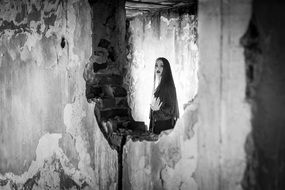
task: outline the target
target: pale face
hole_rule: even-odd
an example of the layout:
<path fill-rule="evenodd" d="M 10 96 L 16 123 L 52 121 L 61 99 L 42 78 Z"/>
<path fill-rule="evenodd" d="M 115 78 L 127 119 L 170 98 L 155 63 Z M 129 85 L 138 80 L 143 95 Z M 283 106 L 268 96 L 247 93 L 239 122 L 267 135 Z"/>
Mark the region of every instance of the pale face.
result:
<path fill-rule="evenodd" d="M 163 66 L 164 66 L 162 61 L 161 60 L 157 60 L 155 64 L 155 72 L 156 76 L 161 77 L 163 70 Z"/>

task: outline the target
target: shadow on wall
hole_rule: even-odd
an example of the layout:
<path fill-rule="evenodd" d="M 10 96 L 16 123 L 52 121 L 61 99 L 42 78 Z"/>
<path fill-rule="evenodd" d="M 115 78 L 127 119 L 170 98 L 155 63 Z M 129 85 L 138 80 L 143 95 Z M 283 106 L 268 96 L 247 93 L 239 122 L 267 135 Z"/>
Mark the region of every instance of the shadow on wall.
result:
<path fill-rule="evenodd" d="M 260 39 L 260 35 L 256 23 L 254 16 L 252 16 L 248 28 L 246 32 L 242 37 L 240 41 L 241 44 L 244 48 L 244 53 L 246 65 L 246 80 L 247 78 L 246 95 L 247 99 L 251 104 L 256 94 L 256 85 L 260 82 L 261 72 L 261 56 Z M 255 147 L 253 138 L 252 133 L 248 134 L 245 146 L 245 150 L 247 155 L 247 166 L 243 178 L 242 185 L 244 189 L 255 189 L 257 184 L 255 184 L 256 177 L 256 173 L 258 166 L 256 147 Z"/>
<path fill-rule="evenodd" d="M 241 44 L 244 48 L 244 54 L 246 65 L 247 84 L 246 95 L 248 100 L 252 107 L 252 112 L 253 116 L 251 121 L 252 125 L 252 132 L 248 135 L 245 147 L 247 158 L 247 166 L 244 174 L 243 185 L 243 189 L 285 189 L 285 183 L 284 179 L 285 175 L 284 163 L 285 157 L 284 138 L 284 81 L 284 33 L 284 20 L 280 19 L 284 17 L 284 7 L 279 3 L 260 3 L 254 0 L 253 5 L 253 13 L 247 31 L 241 39 Z"/>

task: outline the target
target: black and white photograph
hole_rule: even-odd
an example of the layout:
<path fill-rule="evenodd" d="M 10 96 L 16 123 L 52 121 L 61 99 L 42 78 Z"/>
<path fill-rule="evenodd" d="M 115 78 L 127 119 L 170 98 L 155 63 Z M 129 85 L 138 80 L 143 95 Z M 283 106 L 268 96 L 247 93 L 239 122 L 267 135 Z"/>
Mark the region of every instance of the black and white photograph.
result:
<path fill-rule="evenodd" d="M 263 0 L 0 0 L 0 190 L 285 190 L 285 2 L 278 0 L 267 1 Z"/>

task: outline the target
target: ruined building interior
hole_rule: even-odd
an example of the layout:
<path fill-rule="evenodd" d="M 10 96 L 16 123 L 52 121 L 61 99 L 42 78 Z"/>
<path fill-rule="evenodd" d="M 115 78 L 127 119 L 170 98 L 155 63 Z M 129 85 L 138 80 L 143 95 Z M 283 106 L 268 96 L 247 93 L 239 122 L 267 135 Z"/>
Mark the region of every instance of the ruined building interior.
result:
<path fill-rule="evenodd" d="M 285 73 L 285 4 L 278 1 L 252 0 L 93 0 L 48 0 L 38 1 L 0 0 L 0 190 L 82 189 L 109 190 L 199 190 L 285 190 L 285 185 Z M 164 57 L 169 60 L 176 88 L 180 116 L 173 129 L 162 131 L 158 136 L 149 131 L 149 114 L 153 82 L 154 64 L 157 57 Z"/>

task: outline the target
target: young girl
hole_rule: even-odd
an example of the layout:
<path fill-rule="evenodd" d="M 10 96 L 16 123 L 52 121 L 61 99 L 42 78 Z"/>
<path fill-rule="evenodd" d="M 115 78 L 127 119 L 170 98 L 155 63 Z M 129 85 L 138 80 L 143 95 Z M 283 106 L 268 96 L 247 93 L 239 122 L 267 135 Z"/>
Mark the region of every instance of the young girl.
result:
<path fill-rule="evenodd" d="M 154 83 L 153 98 L 152 102 L 150 106 L 150 131 L 156 134 L 160 134 L 161 131 L 174 128 L 174 126 L 179 115 L 176 91 L 169 62 L 166 58 L 161 57 L 157 59 L 155 64 Z"/>

